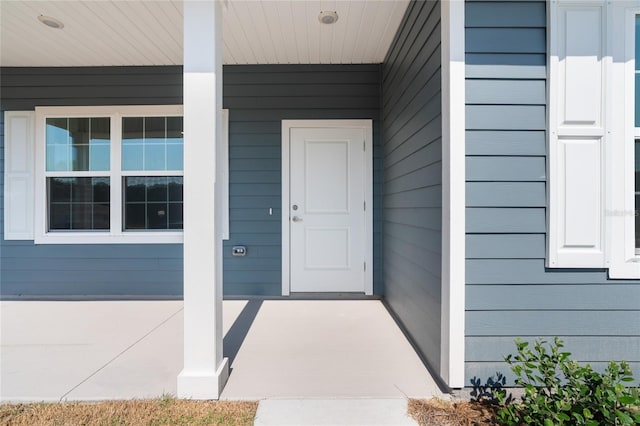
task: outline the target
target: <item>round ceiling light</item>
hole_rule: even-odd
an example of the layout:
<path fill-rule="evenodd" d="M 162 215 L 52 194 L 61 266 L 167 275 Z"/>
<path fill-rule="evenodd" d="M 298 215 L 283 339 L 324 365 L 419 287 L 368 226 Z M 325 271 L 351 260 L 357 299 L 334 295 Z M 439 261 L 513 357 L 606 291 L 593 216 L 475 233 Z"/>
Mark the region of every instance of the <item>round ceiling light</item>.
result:
<path fill-rule="evenodd" d="M 65 26 L 64 25 L 61 21 L 55 18 L 48 16 L 43 15 L 39 15 L 38 20 L 47 26 L 56 29 L 61 29 Z"/>
<path fill-rule="evenodd" d="M 321 11 L 318 17 L 318 20 L 323 24 L 334 24 L 338 19 L 338 15 L 336 11 Z"/>

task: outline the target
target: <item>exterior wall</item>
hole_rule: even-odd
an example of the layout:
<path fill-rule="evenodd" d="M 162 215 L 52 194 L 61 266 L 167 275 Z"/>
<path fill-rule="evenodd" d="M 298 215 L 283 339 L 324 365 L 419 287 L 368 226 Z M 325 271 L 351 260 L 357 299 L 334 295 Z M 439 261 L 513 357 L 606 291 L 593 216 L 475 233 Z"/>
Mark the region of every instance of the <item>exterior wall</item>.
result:
<path fill-rule="evenodd" d="M 386 300 L 411 337 L 421 353 L 436 371 L 440 371 L 441 297 L 442 146 L 441 101 L 440 2 L 412 2 L 383 66 L 383 101 L 382 105 L 384 152 L 384 276 Z"/>
<path fill-rule="evenodd" d="M 546 7 L 544 1 L 516 1 L 510 2 L 466 1 L 466 155 L 467 231 L 466 274 L 466 379 L 468 386 L 473 378 L 484 382 L 498 371 L 512 375 L 501 359 L 515 350 L 514 337 L 526 338 L 560 336 L 578 361 L 589 361 L 594 368 L 601 368 L 611 359 L 630 360 L 638 378 L 640 368 L 640 281 L 608 280 L 606 270 L 545 269 L 546 197 Z"/>
<path fill-rule="evenodd" d="M 285 65 L 255 66 L 225 66 L 224 87 L 224 107 L 230 110 L 230 240 L 225 243 L 225 294 L 244 295 L 281 295 L 281 119 L 373 119 L 374 167 L 374 294 L 382 294 L 381 258 L 381 187 L 382 157 L 379 137 L 380 65 L 347 66 L 343 65 Z M 234 257 L 230 255 L 232 245 L 247 245 L 247 257 Z M 273 207 L 273 215 L 269 216 L 268 209 Z"/>
<path fill-rule="evenodd" d="M 280 295 L 281 244 L 280 227 L 280 166 L 280 119 L 309 119 L 370 118 L 374 120 L 374 187 L 375 256 L 374 291 L 382 295 L 380 258 L 381 254 L 381 150 L 379 143 L 380 67 L 376 65 L 333 66 L 243 66 L 225 67 L 224 107 L 230 109 L 230 239 L 225 245 L 225 295 Z M 30 241 L 6 241 L 0 238 L 0 296 L 34 296 L 85 297 L 159 296 L 182 297 L 182 245 L 35 245 Z M 0 122 L 0 197 L 3 193 L 4 165 L 4 110 L 32 110 L 35 106 L 74 105 L 181 104 L 182 100 L 182 69 L 178 67 L 107 67 L 103 68 L 5 68 L 0 70 L 0 93 L 2 116 Z M 247 245 L 249 254 L 243 258 L 231 258 L 230 245 Z M 4 203 L 0 198 L 0 230 L 1 234 Z M 273 207 L 273 216 L 268 215 L 269 207 Z"/>
<path fill-rule="evenodd" d="M 182 245 L 34 245 L 32 241 L 5 241 L 3 235 L 0 241 L 0 292 L 2 296 L 52 297 L 85 296 L 118 297 L 125 296 L 159 296 L 179 297 L 182 293 Z M 4 68 L 0 70 L 0 99 L 1 103 L 0 126 L 0 198 L 4 190 L 4 110 L 33 110 L 35 106 L 157 104 L 180 104 L 182 100 L 182 70 L 176 67 L 132 68 Z M 0 233 L 3 233 L 4 199 L 0 200 Z"/>

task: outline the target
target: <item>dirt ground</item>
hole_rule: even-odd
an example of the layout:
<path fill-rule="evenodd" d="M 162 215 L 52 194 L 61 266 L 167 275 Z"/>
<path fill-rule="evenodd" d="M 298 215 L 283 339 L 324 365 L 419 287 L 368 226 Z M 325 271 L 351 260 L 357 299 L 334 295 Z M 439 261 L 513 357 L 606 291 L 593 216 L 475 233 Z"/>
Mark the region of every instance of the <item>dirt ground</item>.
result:
<path fill-rule="evenodd" d="M 253 424 L 258 402 L 222 401 L 194 401 L 163 398 L 156 400 L 110 401 L 94 403 L 49 403 L 27 404 L 0 404 L 0 425 L 15 426 L 31 426 L 48 425 L 60 426 L 93 425 L 203 425 L 230 426 L 249 426 Z"/>

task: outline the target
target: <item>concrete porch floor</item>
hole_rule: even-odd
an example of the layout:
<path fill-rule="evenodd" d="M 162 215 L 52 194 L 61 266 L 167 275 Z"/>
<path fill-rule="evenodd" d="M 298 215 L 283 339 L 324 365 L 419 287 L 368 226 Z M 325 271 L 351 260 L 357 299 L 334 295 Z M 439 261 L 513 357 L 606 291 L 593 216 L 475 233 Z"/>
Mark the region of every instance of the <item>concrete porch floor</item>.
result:
<path fill-rule="evenodd" d="M 433 379 L 380 301 L 276 300 L 230 300 L 224 302 L 224 354 L 230 359 L 231 375 L 220 399 L 315 398 L 394 398 L 438 396 L 442 394 Z M 182 367 L 183 318 L 181 301 L 90 301 L 72 302 L 50 301 L 2 301 L 0 305 L 0 401 L 43 401 L 153 398 L 176 393 L 176 378 Z"/>

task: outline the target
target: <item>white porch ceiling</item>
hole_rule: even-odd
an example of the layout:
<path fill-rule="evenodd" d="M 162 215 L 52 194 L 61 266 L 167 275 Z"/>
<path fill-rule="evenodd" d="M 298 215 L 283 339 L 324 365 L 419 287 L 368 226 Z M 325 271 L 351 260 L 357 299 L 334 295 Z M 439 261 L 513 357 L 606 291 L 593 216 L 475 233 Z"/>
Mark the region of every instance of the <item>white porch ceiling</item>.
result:
<path fill-rule="evenodd" d="M 88 0 L 60 1 L 0 0 L 0 66 L 106 66 L 129 65 L 182 65 L 183 0 L 150 1 L 142 0 Z M 223 59 L 225 64 L 332 64 L 379 63 L 383 61 L 408 5 L 409 0 L 223 0 Z M 319 24 L 318 15 L 322 10 L 335 10 L 340 17 L 334 25 Z M 47 27 L 36 18 L 40 15 L 51 16 L 63 22 L 64 28 L 60 30 Z"/>

